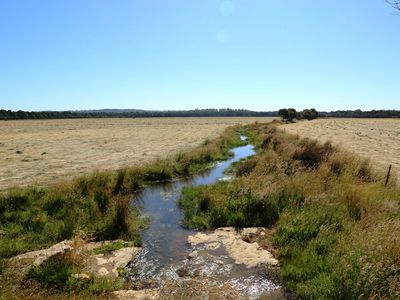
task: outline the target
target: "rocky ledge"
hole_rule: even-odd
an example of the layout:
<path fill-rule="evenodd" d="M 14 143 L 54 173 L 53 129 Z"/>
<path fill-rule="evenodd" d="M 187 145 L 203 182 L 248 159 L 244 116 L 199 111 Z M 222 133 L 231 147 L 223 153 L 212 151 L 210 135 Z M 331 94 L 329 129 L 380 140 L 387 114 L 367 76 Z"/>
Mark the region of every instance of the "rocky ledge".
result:
<path fill-rule="evenodd" d="M 188 243 L 194 248 L 193 252 L 189 254 L 189 258 L 196 255 L 196 246 L 201 245 L 209 249 L 216 249 L 222 246 L 224 246 L 230 257 L 234 259 L 237 264 L 244 264 L 249 267 L 255 267 L 261 265 L 270 265 L 277 266 L 279 262 L 273 256 L 271 252 L 260 246 L 255 237 L 265 235 L 268 229 L 264 228 L 245 228 L 239 231 L 232 227 L 217 228 L 214 232 L 205 233 L 201 232 L 195 234 L 188 237 Z"/>
<path fill-rule="evenodd" d="M 84 243 L 77 245 L 73 240 L 65 240 L 46 249 L 29 252 L 11 258 L 11 260 L 18 261 L 24 261 L 26 266 L 25 270 L 29 269 L 30 266 L 39 266 L 51 257 L 68 253 L 70 251 L 75 251 L 78 253 L 85 253 L 84 265 L 82 274 L 75 274 L 74 278 L 80 278 L 85 279 L 90 274 L 96 277 L 118 278 L 120 270 L 126 267 L 130 261 L 132 261 L 141 250 L 141 247 L 130 247 L 128 242 L 118 240 L 112 241 L 92 242 Z M 94 255 L 93 250 L 97 249 L 104 246 L 115 243 L 122 243 L 125 245 L 120 249 Z"/>
<path fill-rule="evenodd" d="M 82 281 L 89 280 L 93 277 L 104 277 L 112 279 L 123 276 L 125 267 L 141 252 L 141 247 L 132 247 L 128 242 L 120 241 L 84 242 L 79 243 L 71 240 L 65 240 L 46 249 L 25 253 L 14 257 L 10 260 L 20 261 L 22 265 L 26 266 L 24 270 L 28 270 L 33 265 L 37 266 L 40 265 L 53 256 L 66 254 L 70 252 L 74 253 L 83 254 L 84 260 L 84 266 L 80 274 L 74 274 L 71 276 Z M 192 251 L 187 256 L 187 260 L 191 261 L 195 261 L 200 254 L 209 250 L 224 249 L 236 264 L 243 264 L 249 268 L 265 265 L 277 266 L 278 262 L 273 256 L 270 241 L 271 230 L 266 228 L 246 228 L 238 231 L 231 227 L 217 229 L 212 232 L 199 232 L 188 237 L 188 242 L 192 247 Z M 164 288 L 160 289 L 124 290 L 109 293 L 111 299 L 156 299 L 163 298 L 166 289 L 169 294 L 172 291 Z M 185 294 L 189 290 L 191 286 L 196 287 L 190 282 L 197 282 L 201 279 L 188 277 L 178 273 L 179 276 L 184 278 L 184 281 L 179 281 L 178 285 L 181 289 L 180 284 L 185 283 L 189 286 L 184 289 Z M 115 248 L 109 246 L 108 249 L 117 249 L 108 251 L 99 251 L 99 248 L 106 249 L 108 244 L 119 243 L 122 247 Z M 232 297 L 227 297 L 223 299 L 229 299 Z M 207 280 L 202 285 L 206 284 Z"/>

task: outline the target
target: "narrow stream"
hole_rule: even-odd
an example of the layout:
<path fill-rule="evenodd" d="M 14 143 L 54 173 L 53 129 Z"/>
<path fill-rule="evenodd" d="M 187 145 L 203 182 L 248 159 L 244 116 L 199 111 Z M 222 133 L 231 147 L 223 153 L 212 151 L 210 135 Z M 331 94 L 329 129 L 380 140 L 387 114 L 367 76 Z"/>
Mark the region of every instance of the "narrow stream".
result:
<path fill-rule="evenodd" d="M 145 189 L 135 197 L 134 202 L 141 205 L 142 212 L 150 217 L 150 225 L 142 234 L 143 250 L 136 260 L 131 263 L 128 276 L 137 288 L 160 286 L 167 280 L 180 280 L 179 274 L 182 269 L 190 276 L 200 276 L 210 278 L 219 284 L 228 284 L 250 299 L 257 299 L 261 294 L 266 293 L 278 288 L 266 275 L 265 268 L 249 268 L 243 265 L 238 265 L 229 257 L 224 249 L 213 250 L 209 249 L 200 249 L 198 258 L 188 260 L 187 256 L 191 249 L 187 243 L 188 236 L 197 232 L 183 228 L 180 224 L 182 216 L 177 203 L 183 188 L 187 186 L 196 186 L 216 183 L 219 180 L 229 180 L 229 176 L 223 173 L 235 162 L 255 154 L 252 144 L 232 149 L 234 156 L 228 160 L 219 163 L 214 167 L 203 174 L 175 181 L 156 184 Z"/>

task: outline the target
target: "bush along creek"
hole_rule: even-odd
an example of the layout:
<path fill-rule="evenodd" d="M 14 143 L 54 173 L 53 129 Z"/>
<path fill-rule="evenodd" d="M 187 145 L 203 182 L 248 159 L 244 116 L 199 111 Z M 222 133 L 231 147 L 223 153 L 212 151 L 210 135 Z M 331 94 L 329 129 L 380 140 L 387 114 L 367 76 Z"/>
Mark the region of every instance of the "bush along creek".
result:
<path fill-rule="evenodd" d="M 99 173 L 47 188 L 16 189 L 0 195 L 0 299 L 42 298 L 79 299 L 95 298 L 194 299 L 400 299 L 400 189 L 393 177 L 385 188 L 383 176 L 372 169 L 367 161 L 336 147 L 285 133 L 279 130 L 279 122 L 228 128 L 218 139 L 204 142 L 199 148 L 144 166 L 124 169 L 114 173 Z"/>

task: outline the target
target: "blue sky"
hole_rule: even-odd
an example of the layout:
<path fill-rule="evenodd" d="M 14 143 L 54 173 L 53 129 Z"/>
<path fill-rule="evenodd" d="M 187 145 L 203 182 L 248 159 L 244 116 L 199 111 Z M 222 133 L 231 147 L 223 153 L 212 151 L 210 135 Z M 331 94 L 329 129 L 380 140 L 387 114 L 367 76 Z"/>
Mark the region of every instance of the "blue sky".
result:
<path fill-rule="evenodd" d="M 114 108 L 169 109 L 217 108 L 226 107 L 259 110 L 274 110 L 284 107 L 306 108 L 314 107 L 320 110 L 355 109 L 400 109 L 400 16 L 383 0 L 224 0 L 59 0 L 0 0 L 0 108 L 30 110 L 58 110 Z"/>

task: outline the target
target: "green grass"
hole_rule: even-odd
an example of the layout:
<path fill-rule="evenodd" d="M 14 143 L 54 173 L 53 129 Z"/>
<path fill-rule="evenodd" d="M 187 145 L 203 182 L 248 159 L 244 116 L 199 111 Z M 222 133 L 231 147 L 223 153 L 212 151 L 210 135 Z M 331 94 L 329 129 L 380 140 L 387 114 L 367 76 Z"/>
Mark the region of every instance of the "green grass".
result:
<path fill-rule="evenodd" d="M 74 268 L 71 262 L 70 262 L 63 257 L 59 255 L 58 256 L 54 256 L 45 261 L 44 263 L 39 266 L 33 266 L 29 271 L 27 275 L 27 279 L 31 279 L 35 280 L 41 284 L 45 287 L 50 288 L 60 289 L 60 290 L 68 288 L 67 283 L 74 271 Z"/>
<path fill-rule="evenodd" d="M 137 241 L 130 242 L 118 241 L 112 243 L 106 244 L 97 248 L 96 247 L 93 251 L 93 254 L 105 254 L 121 249 L 125 247 L 136 247 L 141 246 L 141 240 L 137 240 Z M 127 244 L 127 245 L 124 244 L 128 243 Z"/>
<path fill-rule="evenodd" d="M 120 278 L 115 279 L 103 278 L 96 278 L 92 276 L 86 279 L 78 279 L 73 277 L 72 275 L 81 273 L 82 269 L 76 263 L 72 258 L 67 255 L 57 255 L 50 258 L 40 265 L 31 267 L 23 280 L 25 281 L 25 285 L 29 288 L 30 285 L 39 284 L 40 287 L 52 292 L 53 293 L 59 293 L 72 296 L 72 295 L 92 298 L 97 295 L 124 288 L 123 282 Z"/>
<path fill-rule="evenodd" d="M 400 188 L 393 182 L 385 189 L 383 176 L 374 172 L 367 162 L 328 143 L 322 144 L 312 140 L 299 138 L 279 131 L 271 124 L 255 124 L 246 127 L 251 142 L 257 147 L 257 155 L 234 166 L 236 177 L 232 182 L 184 189 L 179 204 L 183 210 L 183 224 L 187 227 L 203 229 L 211 229 L 224 226 L 246 227 L 251 226 L 274 226 L 276 229 L 273 241 L 278 250 L 278 254 L 281 266 L 279 273 L 287 290 L 297 299 L 400 299 L 400 289 Z"/>

